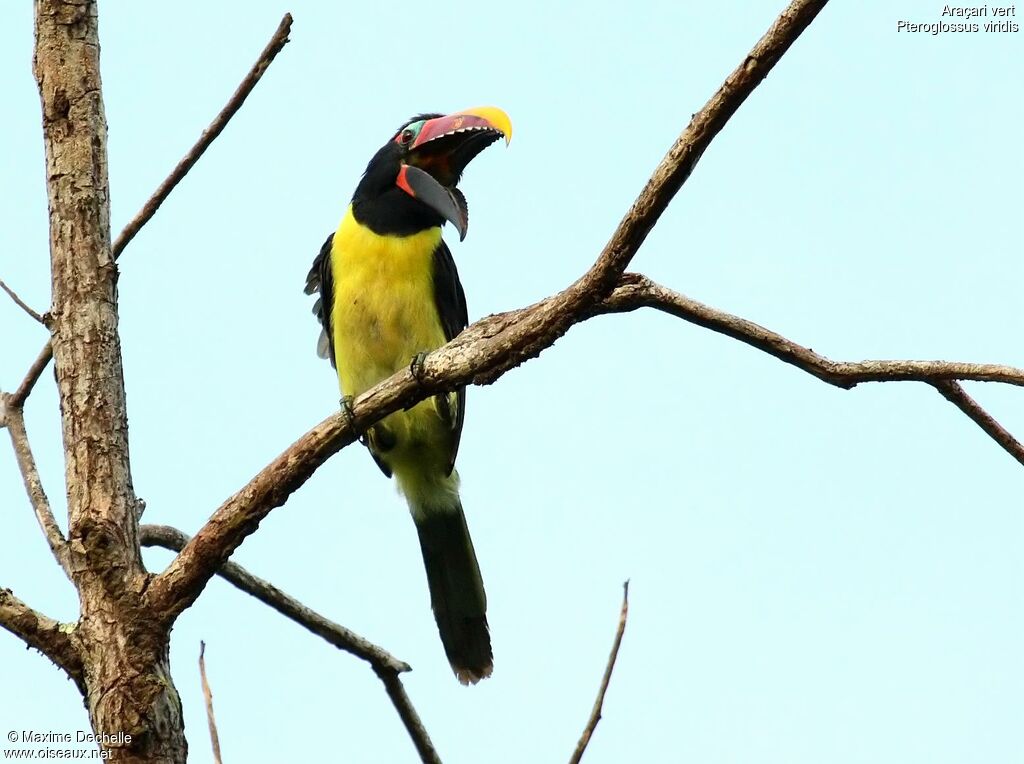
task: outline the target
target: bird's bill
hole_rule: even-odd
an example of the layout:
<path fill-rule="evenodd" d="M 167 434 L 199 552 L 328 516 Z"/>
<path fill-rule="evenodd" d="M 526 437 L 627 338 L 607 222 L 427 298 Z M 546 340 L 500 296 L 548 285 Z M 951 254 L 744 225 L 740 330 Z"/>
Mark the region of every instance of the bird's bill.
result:
<path fill-rule="evenodd" d="M 496 107 L 478 107 L 425 121 L 409 149 L 396 182 L 405 192 L 425 203 L 457 228 L 461 240 L 465 238 L 468 225 L 468 209 L 463 194 L 455 187 L 466 166 L 486 147 L 500 138 L 510 141 L 512 133 L 511 121 L 504 111 Z"/>
<path fill-rule="evenodd" d="M 434 140 L 454 135 L 481 132 L 503 137 L 508 145 L 512 136 L 512 125 L 509 116 L 501 108 L 484 106 L 473 108 L 429 120 L 425 122 L 410 150 L 413 151 Z"/>
<path fill-rule="evenodd" d="M 417 167 L 403 164 L 396 179 L 396 185 L 411 196 L 426 204 L 455 226 L 461 241 L 465 238 L 468 227 L 468 207 L 462 193 L 456 187 L 448 188 L 442 185 L 429 173 Z"/>

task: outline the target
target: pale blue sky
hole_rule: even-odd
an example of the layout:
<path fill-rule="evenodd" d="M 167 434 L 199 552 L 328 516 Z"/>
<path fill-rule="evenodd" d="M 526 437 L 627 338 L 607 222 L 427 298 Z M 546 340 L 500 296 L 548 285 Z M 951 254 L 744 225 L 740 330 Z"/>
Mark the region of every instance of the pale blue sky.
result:
<path fill-rule="evenodd" d="M 955 763 L 1024 761 L 1023 469 L 930 388 L 905 383 L 837 391 L 759 352 L 655 312 L 595 319 L 492 387 L 471 389 L 460 461 L 464 500 L 489 594 L 495 677 L 469 690 L 453 679 L 436 635 L 412 523 L 401 500 L 360 447 L 337 455 L 239 550 L 233 559 L 414 665 L 405 682 L 445 762 L 565 762 L 588 715 L 614 632 L 623 579 L 632 579 L 630 624 L 588 762 Z M 671 141 L 780 12 L 783 0 L 561 4 L 247 2 L 161 4 L 105 0 L 99 8 L 115 234 L 226 101 L 287 9 L 296 17 L 291 41 L 230 127 L 125 253 L 119 285 L 135 486 L 148 503 L 146 519 L 194 532 L 223 499 L 338 403 L 332 370 L 314 354 L 318 330 L 302 288 L 310 261 L 339 218 L 366 161 L 408 115 L 494 103 L 512 115 L 516 138 L 476 159 L 462 182 L 474 215 L 465 243 L 448 233 L 474 318 L 531 302 L 564 286 L 589 265 Z M 828 7 L 714 142 L 632 266 L 682 292 L 761 323 L 834 358 L 939 358 L 1024 364 L 1022 311 L 1022 35 L 897 35 L 897 20 L 937 21 L 941 3 L 835 3 Z M 225 761 L 414 762 L 414 751 L 372 671 L 218 580 L 174 628 L 172 658 L 194 762 L 211 761 L 196 662 L 204 638 Z M 31 4 L 11 3 L 0 31 L 0 275 L 41 311 L 49 297 L 46 209 L 37 93 L 31 75 Z M 75 594 L 48 556 L 6 447 L 0 448 L 0 584 L 56 618 L 75 618 Z M 36 654 L 0 633 L 0 729 L 85 730 L 87 718 L 73 686 Z M 63 505 L 59 424 L 49 371 L 27 405 L 28 425 L 51 500 Z M 0 301 L 0 387 L 14 387 L 46 337 L 5 298 Z M 968 389 L 1017 435 L 1024 435 L 1024 392 L 974 384 Z M 150 550 L 146 563 L 159 570 L 171 557 Z"/>

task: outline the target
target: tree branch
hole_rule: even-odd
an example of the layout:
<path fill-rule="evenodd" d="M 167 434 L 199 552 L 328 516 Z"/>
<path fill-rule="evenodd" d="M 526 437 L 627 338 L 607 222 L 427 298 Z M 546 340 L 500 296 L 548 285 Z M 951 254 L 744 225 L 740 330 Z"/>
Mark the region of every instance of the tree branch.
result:
<path fill-rule="evenodd" d="M 623 583 L 623 599 L 620 614 L 619 622 L 613 644 L 595 703 L 587 724 L 570 759 L 570 764 L 579 764 L 599 721 L 602 717 L 603 703 L 616 662 L 626 626 L 628 611 L 628 600 L 629 580 Z"/>
<path fill-rule="evenodd" d="M 350 630 L 320 615 L 267 581 L 252 574 L 240 565 L 227 561 L 215 573 L 233 585 L 337 648 L 368 662 L 373 666 L 397 673 L 411 671 L 409 665 Z M 143 525 L 140 530 L 140 540 L 144 547 L 161 547 L 178 553 L 191 541 L 188 535 L 173 527 L 158 525 Z"/>
<path fill-rule="evenodd" d="M 1024 387 L 1024 369 L 1004 365 L 939 361 L 893 360 L 868 360 L 857 362 L 833 361 L 774 332 L 748 320 L 711 307 L 658 284 L 639 274 L 627 273 L 613 292 L 591 314 L 628 312 L 641 307 L 651 307 L 757 348 L 816 377 L 833 386 L 848 389 L 865 382 L 915 381 L 931 383 L 955 379 L 1003 383 Z"/>
<path fill-rule="evenodd" d="M 18 465 L 30 501 L 32 505 L 38 522 L 54 557 L 68 576 L 71 576 L 67 550 L 67 543 L 56 521 L 42 484 L 30 446 L 25 426 L 22 408 L 10 406 L 8 402 L 10 396 L 0 394 L 0 418 L 5 422 L 8 429 Z"/>
<path fill-rule="evenodd" d="M 0 286 L 20 308 L 38 323 L 44 324 L 42 316 L 25 303 L 1 278 L 0 280 Z"/>
<path fill-rule="evenodd" d="M 330 644 L 369 663 L 384 685 L 385 689 L 423 761 L 441 762 L 427 732 L 404 689 L 398 674 L 412 670 L 408 664 L 399 660 L 386 651 L 346 628 L 322 616 L 268 582 L 252 574 L 236 563 L 226 561 L 216 573 L 242 591 L 249 594 Z M 140 528 L 141 543 L 148 547 L 156 546 L 180 552 L 189 541 L 189 536 L 170 526 L 145 525 Z"/>
<path fill-rule="evenodd" d="M 396 672 L 374 666 L 374 671 L 385 685 L 385 689 L 415 746 L 423 764 L 441 764 L 441 760 L 435 749 L 421 720 L 406 692 L 399 676 Z"/>
<path fill-rule="evenodd" d="M 185 744 L 180 700 L 170 675 L 166 631 L 143 610 L 142 594 L 149 579 L 139 550 L 137 512 L 130 465 L 126 400 L 118 326 L 117 269 L 111 250 L 107 126 L 102 96 L 97 0 L 35 0 L 35 38 L 33 69 L 40 97 L 49 215 L 49 245 L 52 283 L 51 336 L 60 407 L 68 514 L 68 554 L 81 612 L 73 636 L 88 664 L 81 686 L 93 731 L 102 736 L 123 733 L 130 738 L 117 746 L 116 759 L 123 762 L 184 761 Z"/>
<path fill-rule="evenodd" d="M 241 107 L 274 59 L 287 43 L 293 17 L 286 12 L 274 34 L 255 63 L 221 111 L 203 132 L 197 141 L 121 232 L 111 247 L 112 257 L 116 260 L 128 244 L 154 215 L 176 186 L 187 174 L 218 136 Z M 31 367 L 12 399 L 15 406 L 22 406 L 42 372 L 53 356 L 52 343 L 48 341 Z M 41 322 L 42 318 L 25 306 L 4 284 L 4 289 L 24 308 Z"/>
<path fill-rule="evenodd" d="M 1024 465 L 1024 447 L 964 391 L 954 380 L 997 382 L 1024 387 L 1024 369 L 1003 365 L 937 361 L 891 360 L 869 360 L 857 362 L 836 362 L 821 355 L 753 322 L 708 306 L 658 284 L 639 274 L 628 273 L 623 275 L 619 285 L 600 305 L 594 307 L 591 314 L 628 312 L 643 307 L 654 308 L 754 347 L 798 368 L 829 384 L 845 389 L 867 382 L 915 381 L 930 384 L 974 421 L 1015 459 Z"/>
<path fill-rule="evenodd" d="M 52 344 L 48 341 L 30 367 L 18 388 L 9 398 L 8 403 L 9 407 L 23 407 L 24 403 L 44 370 L 52 358 Z"/>
<path fill-rule="evenodd" d="M 620 275 L 714 137 L 825 4 L 826 0 L 794 0 L 679 136 L 621 222 L 593 266 L 568 289 L 529 308 L 479 320 L 442 349 L 428 355 L 417 378 L 408 370 L 398 373 L 360 396 L 353 406 L 353 423 L 359 431 L 399 408 L 469 383 L 488 384 L 553 344 L 616 286 Z M 156 577 L 147 591 L 147 598 L 166 619 L 172 620 L 193 602 L 214 572 L 272 509 L 282 504 L 327 458 L 353 441 L 358 433 L 337 414 L 307 433 L 220 507 L 165 571 Z"/>
<path fill-rule="evenodd" d="M 252 67 L 222 110 L 203 132 L 198 140 L 119 235 L 111 248 L 115 260 L 140 230 L 154 215 L 176 186 L 186 175 L 224 129 L 232 117 L 236 114 L 278 54 L 289 41 L 289 34 L 293 19 L 290 13 L 286 13 L 281 20 L 277 29 Z"/>
<path fill-rule="evenodd" d="M 0 626 L 18 637 L 30 647 L 38 650 L 68 674 L 84 695 L 84 669 L 80 655 L 70 635 L 74 632 L 74 626 L 62 624 L 39 613 L 17 598 L 10 589 L 0 588 Z"/>
<path fill-rule="evenodd" d="M 200 654 L 198 659 L 201 681 L 201 685 L 205 703 L 212 750 L 215 764 L 222 764 L 222 760 L 219 741 L 219 736 L 214 713 L 212 693 L 207 677 L 205 665 L 205 642 L 201 641 Z"/>
<path fill-rule="evenodd" d="M 1024 466 L 1024 446 L 967 394 L 958 382 L 948 381 L 932 383 L 940 394 L 959 408 L 1014 458 Z"/>

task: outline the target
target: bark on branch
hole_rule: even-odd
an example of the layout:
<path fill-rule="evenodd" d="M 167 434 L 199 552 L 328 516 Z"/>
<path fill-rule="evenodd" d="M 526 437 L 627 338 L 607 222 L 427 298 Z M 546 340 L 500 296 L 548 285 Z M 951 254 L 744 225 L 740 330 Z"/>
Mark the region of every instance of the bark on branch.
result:
<path fill-rule="evenodd" d="M 130 470 L 125 397 L 118 328 L 116 269 L 110 245 L 106 128 L 101 86 L 96 0 L 36 0 L 34 70 L 40 95 L 48 193 L 52 290 L 52 340 L 63 433 L 68 510 L 68 557 L 81 611 L 75 634 L 85 668 L 81 685 L 94 732 L 116 738 L 121 732 L 132 741 L 105 743 L 119 762 L 184 761 L 187 751 L 179 699 L 170 676 L 167 631 L 144 609 L 141 594 L 148 581 L 139 550 L 135 499 Z"/>
<path fill-rule="evenodd" d="M 83 693 L 85 687 L 84 668 L 78 647 L 72 639 L 71 635 L 74 631 L 74 626 L 60 623 L 37 612 L 15 596 L 11 590 L 0 587 L 0 626 L 7 630 L 31 647 L 38 650 L 65 671 Z"/>
<path fill-rule="evenodd" d="M 679 136 L 613 234 L 593 266 L 566 290 L 529 308 L 483 319 L 427 358 L 417 379 L 408 371 L 398 373 L 359 397 L 354 405 L 354 424 L 358 431 L 403 406 L 408 406 L 433 394 L 470 383 L 486 385 L 553 344 L 613 290 L 634 254 L 715 136 L 825 4 L 827 0 L 794 0 Z M 193 602 L 218 568 L 271 510 L 280 505 L 330 456 L 353 441 L 359 435 L 337 414 L 308 432 L 216 511 L 165 571 L 155 578 L 146 595 L 161 617 L 171 621 Z"/>

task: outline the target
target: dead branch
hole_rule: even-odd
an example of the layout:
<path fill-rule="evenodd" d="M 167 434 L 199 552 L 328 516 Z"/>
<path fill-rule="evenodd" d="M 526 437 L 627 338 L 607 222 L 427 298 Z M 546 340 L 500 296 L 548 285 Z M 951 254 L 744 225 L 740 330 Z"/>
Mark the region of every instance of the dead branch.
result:
<path fill-rule="evenodd" d="M 126 246 L 153 216 L 175 187 L 187 174 L 236 114 L 278 54 L 289 41 L 289 34 L 293 20 L 290 13 L 285 13 L 277 29 L 252 67 L 222 110 L 203 132 L 198 140 L 151 196 L 130 222 L 123 229 L 112 246 L 113 258 L 118 258 Z"/>
<path fill-rule="evenodd" d="M 10 406 L 7 402 L 9 396 L 0 393 L 0 420 L 5 422 L 10 434 L 12 445 L 23 481 L 38 522 L 54 557 L 68 576 L 71 575 L 68 559 L 66 540 L 54 517 L 49 501 L 45 493 L 28 440 L 22 408 Z"/>
<path fill-rule="evenodd" d="M 12 633 L 30 647 L 38 650 L 67 673 L 84 694 L 84 669 L 79 651 L 71 636 L 75 632 L 72 625 L 62 624 L 41 614 L 16 597 L 10 589 L 0 588 L 0 626 Z"/>
<path fill-rule="evenodd" d="M 42 316 L 25 303 L 1 278 L 0 280 L 0 286 L 20 308 L 38 323 L 44 324 Z"/>
<path fill-rule="evenodd" d="M 836 362 L 821 355 L 753 322 L 708 306 L 658 284 L 639 274 L 623 274 L 618 287 L 599 305 L 594 307 L 591 314 L 628 312 L 643 307 L 658 309 L 689 322 L 752 346 L 800 369 L 831 385 L 845 389 L 867 382 L 915 381 L 930 384 L 974 421 L 1018 462 L 1024 464 L 1024 447 L 953 380 L 997 382 L 1024 387 L 1024 369 L 1004 365 L 937 361 L 891 360 L 868 360 L 857 362 Z"/>
<path fill-rule="evenodd" d="M 226 561 L 216 573 L 237 587 L 336 647 L 368 662 L 385 687 L 387 693 L 423 761 L 430 764 L 439 764 L 440 759 L 420 718 L 404 689 L 399 674 L 411 670 L 409 665 L 350 630 L 322 616 L 268 582 L 252 574 L 236 563 Z M 189 542 L 189 537 L 179 530 L 168 526 L 146 525 L 140 528 L 141 543 L 145 546 L 157 546 L 179 552 Z"/>
<path fill-rule="evenodd" d="M 957 382 L 947 380 L 933 383 L 938 392 L 962 411 L 984 431 L 1021 464 L 1024 465 L 1024 446 L 1010 433 L 990 415 L 970 396 L 964 390 Z"/>
<path fill-rule="evenodd" d="M 22 407 L 42 373 L 52 358 L 52 344 L 48 341 L 30 367 L 18 388 L 9 398 L 8 403 L 9 407 Z"/>
<path fill-rule="evenodd" d="M 215 764 L 222 764 L 222 760 L 219 741 L 219 737 L 214 713 L 212 693 L 208 681 L 205 665 L 205 642 L 201 641 L 199 660 L 199 668 L 202 688 L 206 709 L 213 756 Z"/>
<path fill-rule="evenodd" d="M 192 168 L 239 110 L 277 55 L 287 43 L 292 21 L 291 13 L 286 13 L 275 32 L 255 63 L 226 104 L 190 149 L 121 232 L 111 247 L 112 257 L 116 260 L 141 229 L 154 215 L 173 190 Z M 42 372 L 53 356 L 52 343 L 48 341 L 12 398 L 12 406 L 22 406 Z M 41 322 L 41 317 L 22 303 L 13 293 L 7 290 L 14 299 Z"/>
<path fill-rule="evenodd" d="M 570 764 L 579 764 L 599 721 L 602 717 L 603 703 L 617 659 L 626 626 L 628 611 L 628 600 L 629 580 L 623 583 L 623 598 L 618 625 L 612 648 L 593 709 L 575 750 L 570 759 Z"/>
<path fill-rule="evenodd" d="M 242 566 L 232 562 L 225 562 L 216 573 L 240 590 L 248 594 L 337 648 L 367 662 L 373 667 L 396 673 L 411 671 L 410 666 L 361 636 L 317 613 L 269 582 L 254 575 Z M 190 540 L 188 535 L 173 527 L 158 525 L 143 525 L 140 530 L 140 540 L 144 547 L 161 547 L 179 553 Z"/>
<path fill-rule="evenodd" d="M 592 314 L 628 312 L 641 307 L 651 307 L 757 348 L 818 378 L 831 385 L 846 389 L 868 382 L 914 381 L 931 383 L 950 380 L 997 382 L 1024 387 L 1024 369 L 1004 365 L 939 361 L 893 360 L 869 360 L 857 362 L 833 361 L 774 332 L 748 320 L 711 307 L 658 284 L 640 274 L 629 273 L 623 275 L 615 289 L 602 303 L 593 309 Z"/>
<path fill-rule="evenodd" d="M 106 119 L 102 95 L 97 7 L 95 0 L 35 0 L 33 71 L 40 96 L 48 203 L 52 298 L 50 329 L 60 406 L 68 511 L 68 553 L 81 614 L 73 634 L 87 665 L 80 684 L 93 731 L 101 735 L 127 735 L 127 741 L 101 745 L 106 750 L 117 747 L 117 761 L 183 761 L 187 745 L 184 737 L 181 705 L 171 677 L 166 633 L 145 614 L 141 594 L 148 580 L 139 549 L 135 499 L 130 465 L 126 403 L 118 326 L 117 270 L 111 251 Z"/>
<path fill-rule="evenodd" d="M 405 690 L 398 673 L 386 669 L 382 669 L 375 666 L 374 670 L 383 683 L 388 694 L 417 750 L 423 764 L 441 764 L 441 760 L 435 749 L 421 720 Z"/>
<path fill-rule="evenodd" d="M 396 374 L 359 397 L 355 403 L 353 422 L 359 431 L 397 409 L 469 383 L 487 384 L 550 346 L 614 289 L 620 276 L 666 206 L 685 181 L 709 144 L 748 96 L 822 8 L 826 0 L 794 0 L 694 118 L 669 150 L 593 265 L 582 277 L 562 292 L 531 307 L 478 321 L 447 345 L 427 356 L 417 377 L 407 370 Z M 210 577 L 271 510 L 283 503 L 327 458 L 353 441 L 358 434 L 337 414 L 312 429 L 223 504 L 165 571 L 155 578 L 146 595 L 163 619 L 172 620 L 195 600 Z"/>

